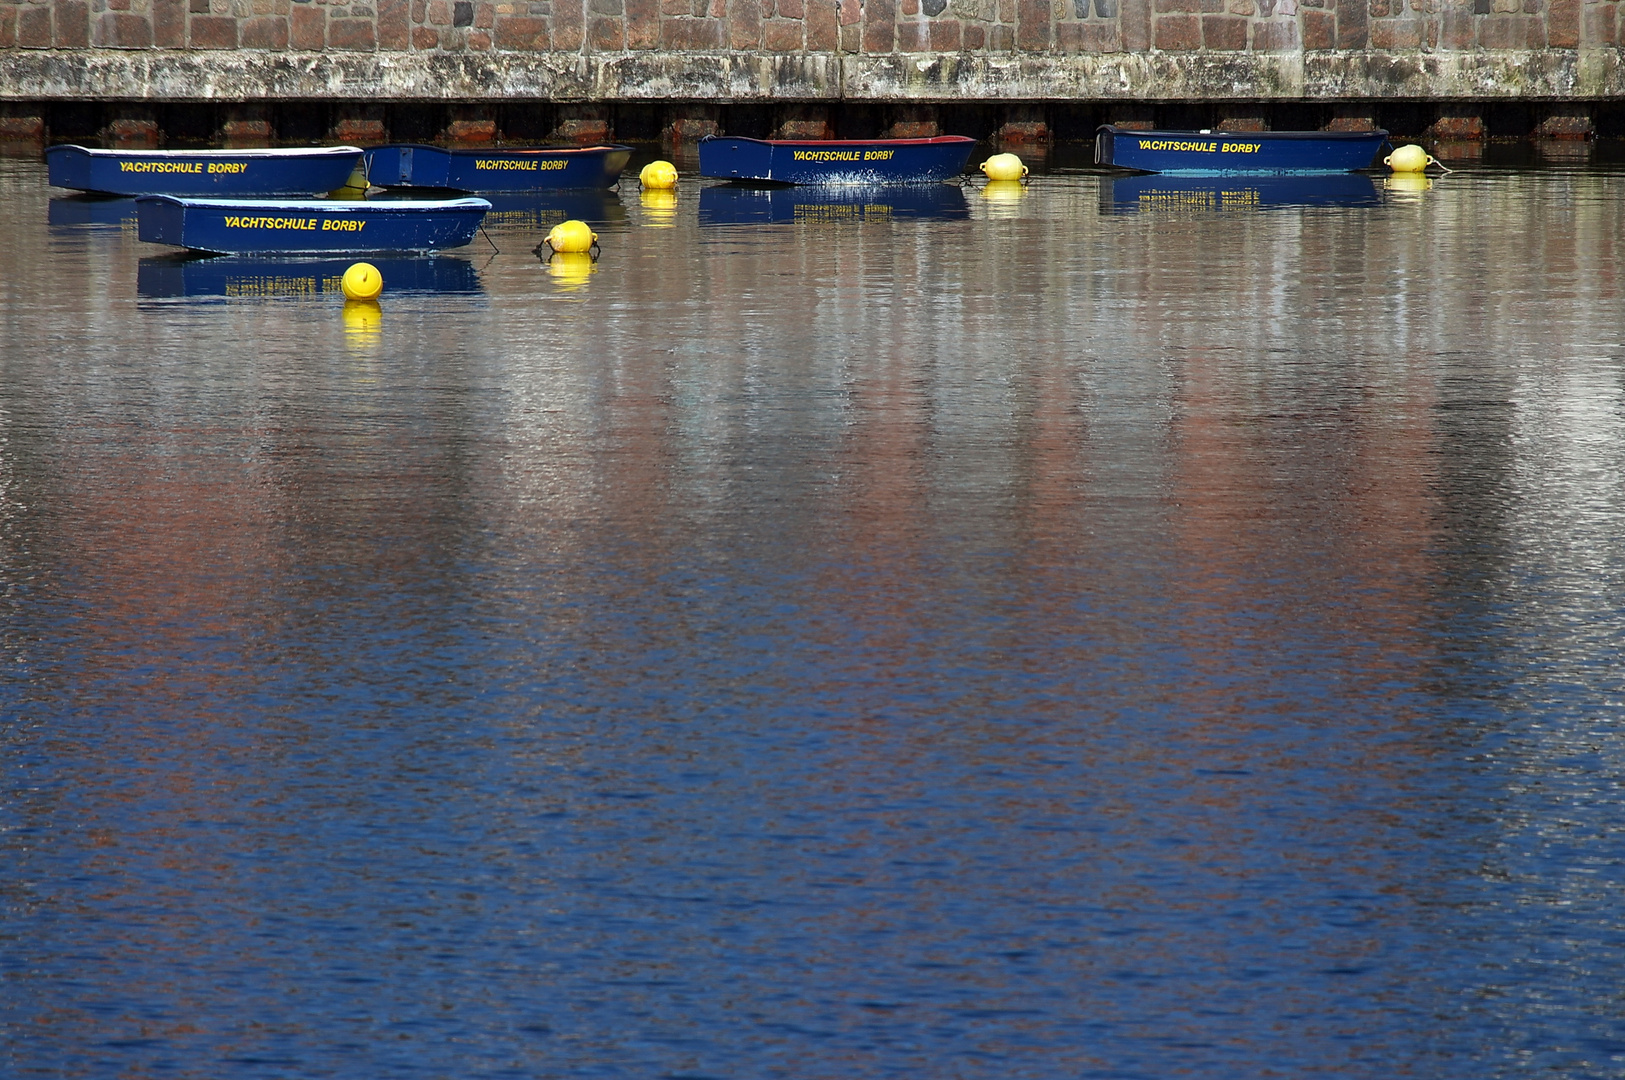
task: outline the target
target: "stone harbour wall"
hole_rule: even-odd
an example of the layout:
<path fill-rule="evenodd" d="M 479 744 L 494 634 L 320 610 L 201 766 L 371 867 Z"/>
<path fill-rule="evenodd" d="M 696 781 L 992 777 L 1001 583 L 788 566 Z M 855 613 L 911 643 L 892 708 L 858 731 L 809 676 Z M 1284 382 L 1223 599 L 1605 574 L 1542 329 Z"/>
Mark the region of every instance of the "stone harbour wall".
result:
<path fill-rule="evenodd" d="M 942 103 L 965 102 L 1607 102 L 1625 96 L 1617 0 L 359 0 L 0 0 L 0 116 L 21 123 L 48 102 L 671 102 Z"/>

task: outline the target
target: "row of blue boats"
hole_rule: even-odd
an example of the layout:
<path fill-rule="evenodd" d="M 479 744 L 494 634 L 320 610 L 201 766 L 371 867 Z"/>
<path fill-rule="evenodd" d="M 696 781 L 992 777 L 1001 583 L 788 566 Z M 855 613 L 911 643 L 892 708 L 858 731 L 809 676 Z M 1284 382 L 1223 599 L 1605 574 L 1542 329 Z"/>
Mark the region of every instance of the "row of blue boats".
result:
<path fill-rule="evenodd" d="M 615 185 L 634 151 L 627 146 L 454 149 L 400 144 L 366 149 L 355 147 L 217 150 L 102 150 L 73 145 L 51 146 L 46 152 L 50 184 L 79 191 L 136 197 L 138 235 L 145 241 L 212 253 L 316 254 L 437 251 L 470 244 L 493 204 L 484 195 L 603 189 Z M 963 173 L 976 140 L 961 135 L 936 138 L 808 141 L 713 137 L 699 143 L 700 175 L 751 184 L 839 189 L 895 186 L 940 187 Z M 1387 142 L 1386 133 L 1292 132 L 1259 133 L 1130 131 L 1110 126 L 1099 129 L 1095 156 L 1100 165 L 1170 175 L 1292 175 L 1348 173 L 1369 167 Z M 383 199 L 358 197 L 374 187 L 386 191 Z M 345 190 L 354 197 L 324 197 Z"/>

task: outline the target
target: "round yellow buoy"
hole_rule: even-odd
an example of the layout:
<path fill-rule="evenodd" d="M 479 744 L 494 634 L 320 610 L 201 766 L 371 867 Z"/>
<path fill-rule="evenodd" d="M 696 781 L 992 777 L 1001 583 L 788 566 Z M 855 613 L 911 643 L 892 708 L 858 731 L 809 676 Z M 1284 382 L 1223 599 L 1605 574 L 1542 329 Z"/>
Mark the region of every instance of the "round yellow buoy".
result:
<path fill-rule="evenodd" d="M 1019 181 L 1028 175 L 1029 170 L 1015 153 L 999 153 L 981 163 L 980 169 L 992 181 Z"/>
<path fill-rule="evenodd" d="M 548 234 L 544 241 L 555 253 L 586 253 L 599 238 L 584 222 L 572 219 L 559 223 Z"/>
<path fill-rule="evenodd" d="M 1415 144 L 1408 144 L 1395 149 L 1384 161 L 1395 173 L 1421 173 L 1431 164 L 1435 163 L 1433 158 L 1420 146 Z"/>
<path fill-rule="evenodd" d="M 596 265 L 591 255 L 585 252 L 557 252 L 547 262 L 548 272 L 565 291 L 573 291 L 584 286 L 589 278 L 596 270 Z"/>
<path fill-rule="evenodd" d="M 383 284 L 380 272 L 370 263 L 360 262 L 350 266 L 345 272 L 341 280 L 341 289 L 348 300 L 373 300 L 380 295 Z"/>
<path fill-rule="evenodd" d="M 678 181 L 678 174 L 674 165 L 667 161 L 657 160 L 644 166 L 639 175 L 640 186 L 646 190 L 658 190 L 674 188 Z"/>
<path fill-rule="evenodd" d="M 991 180 L 985 184 L 982 190 L 982 196 L 986 201 L 1001 203 L 1016 202 L 1025 196 L 1025 188 L 1018 180 Z"/>
<path fill-rule="evenodd" d="M 640 202 L 646 213 L 644 221 L 648 226 L 669 228 L 674 226 L 677 206 L 677 192 L 671 189 L 645 189 L 640 194 Z"/>
<path fill-rule="evenodd" d="M 362 166 L 359 162 L 346 181 L 341 187 L 329 192 L 329 197 L 333 199 L 352 200 L 364 198 L 369 185 L 368 179 Z"/>
<path fill-rule="evenodd" d="M 370 338 L 377 336 L 381 326 L 382 314 L 380 305 L 374 300 L 363 300 L 351 299 L 344 304 L 343 319 L 346 333 L 355 337 Z"/>

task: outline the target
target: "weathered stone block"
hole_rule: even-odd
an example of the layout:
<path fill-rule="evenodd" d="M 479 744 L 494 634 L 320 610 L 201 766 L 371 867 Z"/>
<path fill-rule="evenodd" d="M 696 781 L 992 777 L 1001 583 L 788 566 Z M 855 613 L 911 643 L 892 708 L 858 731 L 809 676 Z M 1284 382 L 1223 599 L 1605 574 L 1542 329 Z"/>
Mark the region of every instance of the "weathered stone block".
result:
<path fill-rule="evenodd" d="M 621 16 L 624 12 L 622 0 L 588 0 L 588 10 L 590 14 L 606 16 Z"/>
<path fill-rule="evenodd" d="M 1102 22 L 1065 22 L 1056 27 L 1058 45 L 1063 51 L 1099 53 L 1116 52 L 1120 50 L 1120 36 L 1116 25 Z"/>
<path fill-rule="evenodd" d="M 342 117 L 336 121 L 330 134 L 334 141 L 350 145 L 362 145 L 386 141 L 388 133 L 382 120 L 371 117 L 351 117 Z"/>
<path fill-rule="evenodd" d="M 928 47 L 931 51 L 944 52 L 955 52 L 961 50 L 963 43 L 962 23 L 953 19 L 933 19 L 928 23 L 929 29 Z"/>
<path fill-rule="evenodd" d="M 236 19 L 228 16 L 211 16 L 193 15 L 189 22 L 189 36 L 191 48 L 200 49 L 234 49 L 238 47 L 238 24 Z"/>
<path fill-rule="evenodd" d="M 439 48 L 439 32 L 433 29 L 419 26 L 412 30 L 412 44 L 414 49 L 422 51 L 433 50 Z"/>
<path fill-rule="evenodd" d="M 1209 50 L 1230 51 L 1245 50 L 1247 46 L 1248 28 L 1247 20 L 1230 16 L 1218 15 L 1207 15 L 1202 17 L 1203 43 Z"/>
<path fill-rule="evenodd" d="M 186 0 L 152 0 L 152 20 L 153 44 L 160 48 L 179 48 L 185 45 Z"/>
<path fill-rule="evenodd" d="M 774 18 L 763 23 L 763 47 L 770 52 L 790 52 L 802 50 L 804 43 L 804 25 L 802 21 L 794 19 Z"/>
<path fill-rule="evenodd" d="M 806 31 L 806 46 L 809 50 L 831 52 L 835 50 L 839 41 L 838 8 L 831 0 L 811 0 L 805 17 Z"/>
<path fill-rule="evenodd" d="M 1148 50 L 1151 44 L 1151 28 L 1152 6 L 1151 0 L 1120 0 L 1119 25 L 1122 37 L 1122 49 L 1127 52 L 1142 52 Z"/>
<path fill-rule="evenodd" d="M 754 49 L 760 46 L 762 38 L 761 0 L 728 0 L 727 7 L 728 39 L 730 46 L 735 49 Z"/>
<path fill-rule="evenodd" d="M 1585 38 L 1586 42 L 1604 46 L 1613 46 L 1617 45 L 1616 5 L 1611 3 L 1586 6 L 1584 14 Z"/>
<path fill-rule="evenodd" d="M 1298 26 L 1295 22 L 1270 20 L 1257 22 L 1253 27 L 1252 47 L 1255 52 L 1295 51 L 1299 46 Z"/>
<path fill-rule="evenodd" d="M 495 140 L 498 128 L 494 119 L 460 119 L 450 122 L 444 132 L 444 137 L 451 142 L 470 144 L 490 143 Z"/>
<path fill-rule="evenodd" d="M 53 42 L 52 13 L 50 8 L 45 6 L 28 6 L 20 9 L 17 14 L 16 42 L 18 47 L 28 49 L 47 49 L 52 47 Z"/>
<path fill-rule="evenodd" d="M 1539 123 L 1532 134 L 1537 138 L 1576 139 L 1587 139 L 1596 133 L 1591 115 L 1579 113 L 1549 115 Z"/>
<path fill-rule="evenodd" d="M 580 49 L 585 35 L 585 24 L 582 0 L 557 0 L 551 22 L 552 49 L 564 51 L 574 51 Z"/>
<path fill-rule="evenodd" d="M 1335 17 L 1330 13 L 1323 10 L 1306 10 L 1301 13 L 1301 27 L 1303 38 L 1303 47 L 1306 51 L 1329 50 L 1334 49 L 1335 39 Z"/>
<path fill-rule="evenodd" d="M 426 20 L 429 25 L 440 27 L 448 27 L 452 26 L 453 10 L 451 0 L 430 0 L 427 6 Z"/>
<path fill-rule="evenodd" d="M 968 50 L 978 50 L 985 47 L 986 39 L 986 30 L 984 26 L 976 24 L 966 24 L 963 29 L 963 36 L 964 48 Z"/>
<path fill-rule="evenodd" d="M 0 115 L 0 141 L 29 141 L 43 139 L 46 133 L 46 127 L 42 116 L 8 116 Z M 10 8 L 0 8 L 0 47 L 7 44 L 5 33 L 6 26 L 11 26 L 14 35 L 15 19 L 15 10 Z"/>
<path fill-rule="evenodd" d="M 626 0 L 625 29 L 627 49 L 649 50 L 658 47 L 660 34 L 660 0 Z"/>
<path fill-rule="evenodd" d="M 146 17 L 116 12 L 109 12 L 100 16 L 96 22 L 93 43 L 99 47 L 119 49 L 124 48 L 150 48 L 152 44 L 151 24 Z"/>
<path fill-rule="evenodd" d="M 912 20 L 905 20 L 896 25 L 896 48 L 902 52 L 923 52 L 928 50 L 927 30 L 924 23 Z"/>
<path fill-rule="evenodd" d="M 1429 127 L 1425 133 L 1430 137 L 1443 140 L 1481 140 L 1485 132 L 1482 116 L 1475 114 L 1460 114 L 1458 115 L 1441 115 Z"/>
<path fill-rule="evenodd" d="M 409 48 L 410 40 L 409 0 L 377 0 L 377 13 L 376 20 L 379 49 L 397 51 Z M 489 9 L 491 5 L 481 5 Z"/>
<path fill-rule="evenodd" d="M 481 29 L 474 29 L 468 33 L 466 42 L 469 49 L 477 51 L 486 51 L 490 50 L 492 43 L 491 35 L 488 31 Z"/>
<path fill-rule="evenodd" d="M 454 28 L 464 28 L 473 26 L 474 14 L 474 5 L 472 0 L 453 0 L 453 17 L 452 24 Z M 360 14 L 355 12 L 352 8 L 352 14 Z"/>
<path fill-rule="evenodd" d="M 374 51 L 377 45 L 374 22 L 370 19 L 350 18 L 334 18 L 329 21 L 328 32 L 329 47 L 333 49 L 352 51 Z"/>
<path fill-rule="evenodd" d="M 805 0 L 778 0 L 775 6 L 775 14 L 781 18 L 804 19 L 806 11 Z"/>
<path fill-rule="evenodd" d="M 673 143 L 693 142 L 706 137 L 720 133 L 720 126 L 714 116 L 702 115 L 680 116 L 674 119 L 665 133 L 663 141 Z"/>
<path fill-rule="evenodd" d="M 1200 13 L 1202 5 L 1201 0 L 1154 0 L 1154 10 L 1158 13 Z"/>
<path fill-rule="evenodd" d="M 896 8 L 894 0 L 868 0 L 863 6 L 863 30 L 862 45 L 863 51 L 873 53 L 888 53 L 894 50 L 896 42 Z"/>
<path fill-rule="evenodd" d="M 326 12 L 321 8 L 311 5 L 300 4 L 294 7 L 290 16 L 290 44 L 293 49 L 304 51 L 322 51 L 326 44 Z M 438 34 L 434 43 L 438 46 Z"/>
<path fill-rule="evenodd" d="M 1013 52 L 1015 48 L 1015 35 L 1014 28 L 1008 25 L 994 25 L 987 28 L 987 50 L 994 52 Z"/>
<path fill-rule="evenodd" d="M 1422 40 L 1420 21 L 1413 19 L 1384 19 L 1373 22 L 1370 29 L 1370 45 L 1372 49 L 1388 51 L 1419 48 Z"/>
<path fill-rule="evenodd" d="M 1270 130 L 1263 116 L 1254 114 L 1237 114 L 1221 117 L 1217 123 L 1217 130 L 1232 132 L 1260 132 Z"/>
<path fill-rule="evenodd" d="M 125 117 L 113 120 L 102 132 L 103 137 L 117 143 L 150 146 L 156 145 L 160 134 L 157 122 L 150 119 Z"/>
<path fill-rule="evenodd" d="M 1358 106 L 1340 106 L 1333 118 L 1329 121 L 1324 130 L 1333 131 L 1351 131 L 1366 132 L 1378 130 L 1375 118 L 1370 112 Z"/>
<path fill-rule="evenodd" d="M 1337 0 L 1336 8 L 1337 30 L 1337 48 L 1348 50 L 1364 50 L 1368 44 L 1368 21 L 1366 0 Z"/>
<path fill-rule="evenodd" d="M 899 10 L 901 15 L 905 17 L 913 17 L 919 14 L 920 9 L 918 0 L 900 0 Z"/>
<path fill-rule="evenodd" d="M 1200 17 L 1193 14 L 1171 14 L 1157 17 L 1154 31 L 1154 42 L 1156 48 L 1166 51 L 1193 51 L 1201 48 L 1202 36 Z"/>
<path fill-rule="evenodd" d="M 496 48 L 517 51 L 546 51 L 550 46 L 548 19 L 525 16 L 499 17 L 495 21 L 493 38 Z"/>
<path fill-rule="evenodd" d="M 588 40 L 591 48 L 597 51 L 621 51 L 624 47 L 624 40 L 622 20 L 618 18 L 594 17 L 588 26 Z"/>
<path fill-rule="evenodd" d="M 81 0 L 55 0 L 53 41 L 57 48 L 84 48 L 89 46 L 90 38 L 89 5 Z M 133 35 L 140 32 L 131 27 L 129 32 Z M 150 45 L 150 26 L 147 39 Z"/>
<path fill-rule="evenodd" d="M 720 48 L 723 40 L 721 23 L 710 19 L 677 18 L 664 20 L 662 26 L 662 46 L 667 49 L 684 50 L 708 50 Z"/>
<path fill-rule="evenodd" d="M 13 4 L 0 5 L 0 49 L 12 48 L 16 47 L 17 7 Z M 24 138 L 29 136 L 6 136 L 4 123 L 8 118 L 0 115 L 0 139 L 13 138 Z"/>
<path fill-rule="evenodd" d="M 1553 48 L 1575 48 L 1579 46 L 1580 10 L 1581 6 L 1578 0 L 1551 0 L 1545 23 L 1548 44 Z"/>
<path fill-rule="evenodd" d="M 839 0 L 838 6 L 839 14 L 839 22 L 843 27 L 860 23 L 863 16 L 863 5 L 861 0 Z"/>
<path fill-rule="evenodd" d="M 246 49 L 261 49 L 279 51 L 287 49 L 289 36 L 287 19 L 275 16 L 264 16 L 243 21 L 240 26 L 240 47 Z"/>

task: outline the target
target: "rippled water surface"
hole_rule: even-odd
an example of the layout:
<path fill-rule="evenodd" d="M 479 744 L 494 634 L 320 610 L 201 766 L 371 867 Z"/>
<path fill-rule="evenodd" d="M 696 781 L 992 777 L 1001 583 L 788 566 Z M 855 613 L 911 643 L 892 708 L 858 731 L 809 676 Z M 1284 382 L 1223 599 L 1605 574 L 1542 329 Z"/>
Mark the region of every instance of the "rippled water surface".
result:
<path fill-rule="evenodd" d="M 183 262 L 137 240 L 128 206 L 53 197 L 38 162 L 8 159 L 0 172 L 0 1071 L 15 1077 L 1433 1078 L 1625 1076 L 1625 830 L 1621 599 L 1625 584 L 1625 172 L 1599 165 L 1460 170 L 1427 191 L 1137 187 L 1077 173 L 1038 176 L 1024 193 L 752 200 L 685 181 L 673 208 L 636 192 L 497 208 L 486 240 L 438 261 L 386 261 L 380 308 L 347 311 L 332 282 L 345 263 Z M 598 221 L 600 262 L 544 265 L 529 249 L 565 213 Z"/>

